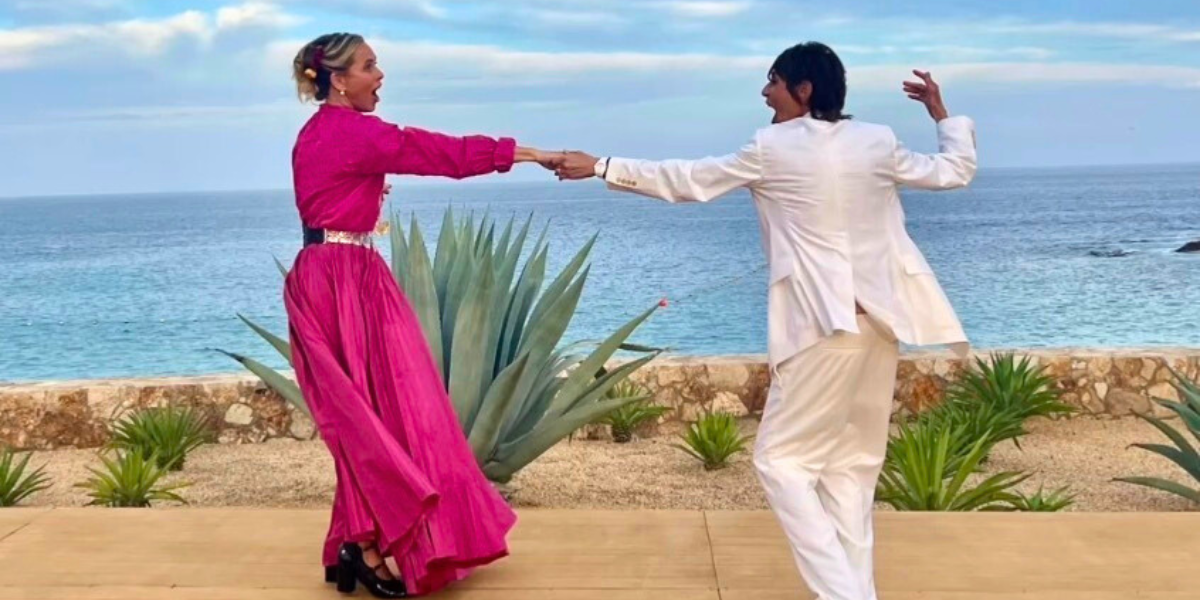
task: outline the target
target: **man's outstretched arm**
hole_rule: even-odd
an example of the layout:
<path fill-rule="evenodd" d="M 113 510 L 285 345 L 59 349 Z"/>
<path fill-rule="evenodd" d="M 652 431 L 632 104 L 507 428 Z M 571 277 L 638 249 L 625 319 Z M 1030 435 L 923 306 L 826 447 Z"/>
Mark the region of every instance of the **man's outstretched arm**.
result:
<path fill-rule="evenodd" d="M 654 161 L 612 157 L 600 159 L 582 152 L 570 152 L 557 171 L 560 179 L 583 179 L 594 176 L 603 178 L 610 189 L 638 194 L 673 202 L 706 202 L 721 196 L 736 188 L 751 185 L 761 177 L 762 169 L 760 150 L 756 138 L 734 153 L 718 157 L 710 157 L 697 160 L 676 160 Z"/>

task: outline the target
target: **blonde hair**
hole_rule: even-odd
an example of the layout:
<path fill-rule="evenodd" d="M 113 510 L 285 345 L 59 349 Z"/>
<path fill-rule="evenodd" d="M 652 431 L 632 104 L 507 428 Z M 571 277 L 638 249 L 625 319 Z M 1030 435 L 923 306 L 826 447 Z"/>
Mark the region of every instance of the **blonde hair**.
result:
<path fill-rule="evenodd" d="M 302 47 L 295 57 L 293 64 L 293 77 L 296 81 L 298 97 L 303 101 L 311 100 L 324 101 L 330 94 L 332 73 L 348 70 L 352 66 L 355 52 L 364 42 L 362 35 L 347 33 L 333 33 L 320 36 Z"/>

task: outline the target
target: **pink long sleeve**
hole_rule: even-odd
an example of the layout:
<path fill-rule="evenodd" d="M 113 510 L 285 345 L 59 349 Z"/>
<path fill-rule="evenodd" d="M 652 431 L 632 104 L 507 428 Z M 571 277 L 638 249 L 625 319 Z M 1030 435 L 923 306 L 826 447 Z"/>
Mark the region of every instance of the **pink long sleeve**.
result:
<path fill-rule="evenodd" d="M 457 137 L 410 127 L 401 127 L 376 119 L 369 119 L 373 122 L 368 135 L 362 166 L 367 172 L 429 176 L 441 176 L 459 179 L 496 172 L 508 172 L 513 165 L 516 142 L 511 138 L 496 139 L 480 135 Z"/>

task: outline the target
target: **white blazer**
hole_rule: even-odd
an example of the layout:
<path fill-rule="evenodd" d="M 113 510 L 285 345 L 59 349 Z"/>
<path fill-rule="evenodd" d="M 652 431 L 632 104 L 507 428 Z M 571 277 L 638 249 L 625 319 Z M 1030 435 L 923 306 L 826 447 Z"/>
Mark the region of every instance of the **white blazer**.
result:
<path fill-rule="evenodd" d="M 806 116 L 760 129 L 737 153 L 697 160 L 650 161 L 610 157 L 604 179 L 610 189 L 644 195 L 672 202 L 707 202 L 740 187 L 748 187 L 756 204 L 769 271 L 768 306 L 768 356 L 772 368 L 835 331 L 858 332 L 855 301 L 890 330 L 897 340 L 914 346 L 948 344 L 962 356 L 968 351 L 967 339 L 960 322 L 926 260 L 907 233 L 898 188 L 903 185 L 934 191 L 964 187 L 972 181 L 977 167 L 973 120 L 966 117 L 949 117 L 938 122 L 939 152 L 929 156 L 905 149 L 889 127 L 850 120 L 831 123 Z"/>

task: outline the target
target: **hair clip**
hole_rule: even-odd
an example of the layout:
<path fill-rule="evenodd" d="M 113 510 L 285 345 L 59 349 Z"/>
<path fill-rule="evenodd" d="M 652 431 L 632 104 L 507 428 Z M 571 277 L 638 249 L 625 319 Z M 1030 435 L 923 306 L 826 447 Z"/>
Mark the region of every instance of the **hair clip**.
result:
<path fill-rule="evenodd" d="M 314 69 L 310 68 L 306 68 L 302 73 L 308 78 L 314 80 L 317 78 L 317 73 Z"/>

